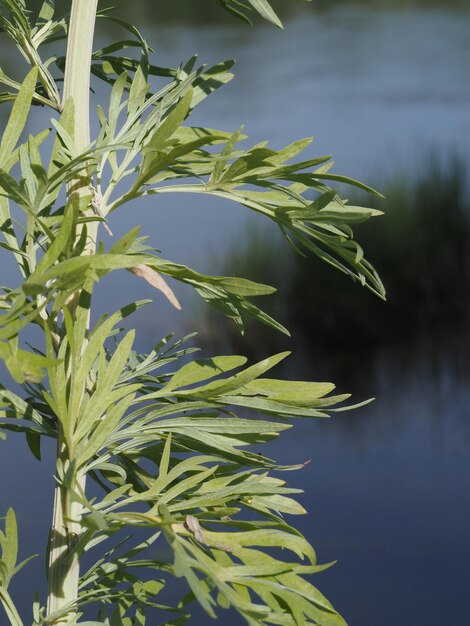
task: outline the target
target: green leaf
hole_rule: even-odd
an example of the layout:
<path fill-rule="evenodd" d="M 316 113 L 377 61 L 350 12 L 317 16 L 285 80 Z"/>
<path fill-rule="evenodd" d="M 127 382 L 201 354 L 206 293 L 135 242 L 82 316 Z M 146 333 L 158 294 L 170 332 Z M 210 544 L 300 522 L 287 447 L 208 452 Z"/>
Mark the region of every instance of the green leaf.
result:
<path fill-rule="evenodd" d="M 64 103 L 61 116 L 59 121 L 56 125 L 56 129 L 58 128 L 62 129 L 69 137 L 73 136 L 74 129 L 75 111 L 73 101 L 69 99 Z M 53 177 L 64 163 L 64 157 L 62 153 L 62 142 L 59 133 L 57 133 L 55 138 L 48 171 L 49 178 Z"/>
<path fill-rule="evenodd" d="M 172 395 L 177 395 L 178 397 L 189 396 L 202 399 L 209 398 L 214 398 L 239 389 L 271 368 L 288 356 L 291 352 L 284 352 L 265 359 L 254 365 L 231 377 L 213 382 L 206 385 L 200 386 L 194 389 L 173 391 Z M 157 395 L 162 395 L 167 391 L 164 389 Z"/>
<path fill-rule="evenodd" d="M 101 377 L 98 383 L 96 396 L 91 396 L 95 405 L 92 411 L 92 405 L 85 406 L 84 402 L 90 372 L 100 353 L 104 354 L 103 345 L 110 335 L 115 325 L 126 316 L 139 308 L 139 302 L 118 311 L 96 326 L 91 333 L 85 350 L 81 350 L 81 346 L 77 345 L 78 351 L 75 356 L 76 369 L 73 386 L 70 392 L 67 412 L 68 412 L 71 428 L 75 428 L 77 420 L 83 420 L 78 426 L 82 437 L 86 432 L 85 423 L 90 423 L 99 418 L 100 411 L 110 405 L 113 399 L 111 392 L 120 374 L 124 363 L 128 357 L 133 339 L 134 333 L 129 333 L 120 345 L 109 365 L 109 370 L 104 368 L 101 372 Z M 121 400 L 120 394 L 126 395 L 126 389 L 114 395 L 114 401 Z M 130 394 L 135 391 L 135 386 L 131 386 Z M 88 406 L 88 411 L 84 412 L 86 406 Z"/>
<path fill-rule="evenodd" d="M 217 376 L 244 365 L 247 361 L 246 357 L 236 356 L 221 356 L 208 359 L 203 359 L 192 361 L 184 366 L 174 374 L 170 380 L 164 388 L 166 392 L 188 386 Z"/>
<path fill-rule="evenodd" d="M 128 110 L 129 116 L 134 115 L 137 110 L 141 107 L 145 100 L 145 97 L 149 89 L 145 75 L 140 64 L 139 65 L 136 71 L 130 88 L 128 104 Z"/>
<path fill-rule="evenodd" d="M 0 357 L 4 362 L 14 380 L 19 383 L 30 382 L 34 383 L 42 380 L 45 374 L 44 369 L 56 365 L 58 361 L 17 347 L 16 342 L 10 341 L 8 344 L 4 343 L 0 343 Z"/>
<path fill-rule="evenodd" d="M 280 28 L 283 28 L 282 24 L 278 17 L 270 5 L 267 0 L 247 0 L 259 14 L 265 19 Z"/>
<path fill-rule="evenodd" d="M 30 200 L 28 196 L 23 190 L 20 184 L 17 183 L 16 180 L 5 171 L 0 169 L 0 188 L 4 190 L 9 198 L 21 206 L 31 210 L 31 205 Z"/>
<path fill-rule="evenodd" d="M 242 389 L 242 393 L 234 394 L 227 393 L 217 398 L 217 401 L 225 405 L 233 405 L 247 408 L 282 417 L 304 417 L 327 418 L 328 414 L 315 408 L 303 407 L 298 407 L 294 405 L 280 402 L 271 399 L 267 397 L 245 395 Z M 343 400 L 350 396 L 339 396 L 337 401 Z"/>
<path fill-rule="evenodd" d="M 230 81 L 235 76 L 229 71 L 234 64 L 234 61 L 229 60 L 217 64 L 210 68 L 204 70 L 193 82 L 193 96 L 191 106 L 193 108 L 216 90 Z"/>
<path fill-rule="evenodd" d="M 10 13 L 13 23 L 19 28 L 20 32 L 28 38 L 31 28 L 27 15 L 26 8 L 24 0 L 2 0 L 3 4 L 6 6 Z"/>
<path fill-rule="evenodd" d="M 254 508 L 255 510 L 259 508 L 276 511 L 276 513 L 284 513 L 292 515 L 303 515 L 307 513 L 303 506 L 293 499 L 285 496 L 274 494 L 276 495 L 270 495 L 256 496 L 252 497 L 252 501 L 250 503 L 250 507 Z"/>
<path fill-rule="evenodd" d="M 78 200 L 76 196 L 72 196 L 66 205 L 62 222 L 58 232 L 54 239 L 48 247 L 46 252 L 37 265 L 35 272 L 27 279 L 34 284 L 35 276 L 39 276 L 52 266 L 66 250 L 73 234 L 73 229 L 76 224 L 75 220 L 78 207 Z"/>
<path fill-rule="evenodd" d="M 131 403 L 131 399 L 124 400 L 126 396 L 133 395 L 140 385 L 128 385 L 118 389 L 115 388 L 124 366 L 127 363 L 136 331 L 130 331 L 119 344 L 108 364 L 104 358 L 98 366 L 96 386 L 93 395 L 88 399 L 82 395 L 86 385 L 85 372 L 82 368 L 77 377 L 77 392 L 74 388 L 73 402 L 71 406 L 70 419 L 73 419 L 74 411 L 79 399 L 81 400 L 77 417 L 75 435 L 77 442 L 88 434 L 92 432 L 97 444 L 101 447 L 107 436 L 117 424 L 119 419 Z M 86 355 L 88 363 L 96 352 L 95 344 L 97 337 L 95 336 L 89 344 L 93 344 L 90 350 L 90 355 Z M 124 404 L 118 405 L 112 409 L 112 403 L 123 400 Z M 93 429 L 97 423 L 97 430 Z M 90 443 L 91 448 L 95 445 Z"/>
<path fill-rule="evenodd" d="M 35 66 L 27 75 L 20 88 L 16 98 L 8 121 L 5 126 L 5 130 L 0 143 L 0 167 L 4 167 L 15 147 L 24 129 L 31 106 L 32 100 L 35 90 L 38 75 L 38 71 Z"/>
<path fill-rule="evenodd" d="M 38 16 L 38 22 L 48 22 L 53 19 L 54 14 L 55 6 L 55 0 L 45 0 L 43 3 Z"/>
<path fill-rule="evenodd" d="M 18 552 L 18 536 L 16 518 L 13 509 L 9 508 L 5 520 L 5 532 L 0 534 L 0 544 L 2 551 L 2 555 L 1 559 L 6 569 L 7 577 L 7 581 L 5 585 L 7 589 L 9 581 L 13 575 L 16 564 Z"/>
<path fill-rule="evenodd" d="M 320 383 L 257 378 L 257 379 L 248 383 L 245 387 L 247 394 L 267 396 L 272 400 L 280 402 L 284 404 L 291 404 L 294 406 L 303 406 L 308 407 L 316 404 L 318 400 L 326 395 L 335 389 L 335 385 L 331 383 Z"/>
<path fill-rule="evenodd" d="M 228 140 L 221 154 L 216 163 L 209 179 L 208 186 L 211 187 L 215 187 L 221 178 L 225 167 L 233 152 L 235 146 L 241 138 L 243 127 L 240 127 Z"/>
<path fill-rule="evenodd" d="M 180 126 L 186 117 L 190 108 L 193 95 L 192 89 L 189 89 L 174 108 L 165 119 L 162 124 L 158 126 L 150 140 L 146 145 L 144 152 L 144 158 L 140 169 L 139 176 L 135 184 L 136 187 L 141 185 L 148 177 L 154 174 L 152 164 L 156 157 L 158 158 L 157 154 L 165 145 L 168 140 Z"/>
<path fill-rule="evenodd" d="M 41 441 L 40 437 L 40 433 L 30 430 L 26 432 L 26 439 L 29 448 L 37 460 L 41 461 L 41 449 L 40 445 Z"/>
<path fill-rule="evenodd" d="M 239 0 L 217 0 L 219 4 L 223 7 L 230 13 L 242 21 L 252 26 L 251 20 L 247 16 L 244 10 L 248 8 L 244 3 Z"/>

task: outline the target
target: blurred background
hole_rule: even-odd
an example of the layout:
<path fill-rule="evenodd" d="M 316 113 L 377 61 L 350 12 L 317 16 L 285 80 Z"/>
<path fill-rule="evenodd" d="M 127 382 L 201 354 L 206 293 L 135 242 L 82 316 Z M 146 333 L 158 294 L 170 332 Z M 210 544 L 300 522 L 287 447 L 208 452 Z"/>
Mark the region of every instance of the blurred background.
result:
<path fill-rule="evenodd" d="M 210 313 L 186 290 L 175 288 L 184 306 L 180 314 L 127 273 L 108 276 L 98 290 L 96 316 L 137 298 L 155 297 L 156 302 L 136 316 L 139 350 L 148 350 L 170 330 L 182 335 L 197 328 L 204 356 L 223 350 L 242 352 L 255 359 L 286 348 L 295 350 L 280 376 L 311 380 L 333 380 L 341 392 L 351 392 L 355 401 L 376 397 L 371 405 L 326 421 L 301 421 L 271 450 L 281 463 L 313 461 L 289 480 L 306 491 L 302 500 L 311 515 L 296 521 L 316 548 L 320 562 L 339 561 L 314 581 L 353 626 L 469 624 L 467 586 L 470 574 L 470 387 L 469 382 L 470 238 L 470 3 L 466 0 L 313 0 L 311 4 L 282 0 L 275 4 L 285 22 L 285 32 L 260 22 L 254 29 L 232 20 L 211 0 L 135 0 L 118 11 L 137 25 L 155 48 L 157 65 L 176 66 L 197 52 L 201 62 L 213 63 L 235 57 L 235 80 L 207 100 L 194 112 L 191 123 L 234 131 L 243 123 L 251 145 L 267 138 L 276 149 L 298 138 L 315 135 L 311 155 L 333 154 L 336 173 L 355 177 L 381 190 L 387 198 L 383 202 L 348 191 L 351 201 L 377 206 L 386 214 L 357 229 L 357 236 L 385 282 L 389 301 L 382 301 L 317 260 L 298 258 L 276 231 L 246 209 L 214 199 L 181 197 L 139 201 L 110 220 L 116 237 L 138 223 L 163 256 L 209 273 L 240 275 L 271 284 L 280 290 L 263 305 L 293 332 L 291 340 L 249 323 L 243 340 L 223 319 Z M 1 512 L 13 505 L 19 517 L 23 555 L 41 551 L 47 532 L 52 501 L 52 451 L 45 450 L 45 463 L 34 461 L 21 438 L 10 437 L 0 444 L 0 482 Z M 28 608 L 32 589 L 42 588 L 42 557 L 26 568 L 17 596 Z M 97 46 L 109 41 L 112 36 L 100 22 Z M 48 112 L 38 112 L 33 131 L 48 123 Z M 106 88 L 96 84 L 94 101 L 106 99 Z M 11 276 L 5 267 L 2 282 L 9 284 Z M 8 44 L 0 39 L 2 62 Z"/>

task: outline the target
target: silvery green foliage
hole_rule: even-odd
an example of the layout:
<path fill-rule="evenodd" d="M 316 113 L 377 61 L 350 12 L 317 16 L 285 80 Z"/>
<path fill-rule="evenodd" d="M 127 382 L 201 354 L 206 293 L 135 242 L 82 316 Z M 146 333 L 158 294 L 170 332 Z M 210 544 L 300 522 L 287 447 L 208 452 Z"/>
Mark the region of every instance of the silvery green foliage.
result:
<path fill-rule="evenodd" d="M 294 248 L 312 252 L 383 297 L 382 283 L 353 237 L 352 225 L 378 214 L 376 210 L 348 205 L 330 185 L 338 182 L 367 187 L 330 171 L 330 157 L 298 159 L 311 140 L 300 140 L 276 152 L 264 142 L 248 148 L 243 130 L 220 130 L 191 126 L 191 112 L 208 96 L 232 78 L 230 61 L 211 67 L 197 67 L 195 57 L 174 70 L 152 65 L 149 46 L 136 29 L 105 12 L 100 17 L 121 23 L 130 38 L 94 52 L 91 72 L 111 85 L 108 105 L 98 107 L 99 133 L 85 151 L 77 150 L 73 135 L 74 105 L 61 103 L 57 81 L 65 60 L 41 53 L 66 35 L 67 17 L 56 17 L 53 0 L 46 0 L 35 22 L 22 0 L 1 0 L 0 23 L 32 67 L 21 84 L 0 73 L 0 80 L 10 89 L 1 98 L 14 104 L 0 143 L 0 202 L 1 246 L 14 257 L 23 277 L 22 284 L 4 287 L 0 302 L 0 355 L 13 379 L 24 387 L 22 396 L 1 386 L 1 429 L 24 432 L 32 452 L 40 459 L 41 438 L 61 435 L 67 454 L 57 460 L 56 480 L 83 508 L 81 530 L 68 550 L 76 555 L 94 556 L 94 565 L 82 573 L 78 597 L 70 602 L 87 626 L 144 626 L 147 616 L 159 611 L 161 623 L 179 625 L 187 620 L 194 599 L 214 618 L 219 608 L 234 607 L 251 626 L 264 624 L 341 626 L 344 621 L 311 582 L 310 576 L 324 569 L 307 540 L 286 521 L 284 516 L 306 513 L 293 496 L 299 491 L 288 486 L 278 473 L 298 466 L 281 467 L 258 450 L 290 427 L 292 417 L 325 418 L 348 398 L 332 394 L 333 384 L 276 380 L 264 375 L 288 354 L 282 353 L 248 366 L 244 357 L 229 355 L 197 360 L 189 343 L 167 336 L 146 356 L 133 351 L 134 331 L 122 333 L 119 323 L 146 303 L 137 301 L 89 326 L 90 297 L 108 272 L 128 270 L 148 281 L 176 306 L 180 306 L 164 277 L 186 283 L 242 329 L 246 315 L 288 333 L 251 299 L 274 292 L 271 287 L 240 278 L 206 275 L 157 255 L 135 228 L 111 245 L 106 235 L 92 254 L 84 254 L 90 225 L 112 226 L 112 214 L 144 195 L 175 193 L 207 194 L 235 201 L 275 222 Z M 24 625 L 7 591 L 16 571 L 17 535 L 14 512 L 9 509 L 0 538 L 0 600 L 12 626 Z M 35 104 L 52 108 L 51 128 L 25 138 L 24 128 Z M 164 591 L 173 576 L 187 580 L 188 593 L 177 605 L 166 605 Z M 91 499 L 74 487 L 77 475 L 92 477 L 102 489 L 102 499 Z M 44 341 L 37 349 L 21 347 L 20 334 L 32 324 L 40 328 Z M 266 0 L 250 0 L 249 4 L 266 19 L 280 23 Z M 48 615 L 35 601 L 33 609 L 35 625 L 47 624 L 61 615 Z M 90 191 L 79 196 L 60 192 L 78 180 Z M 245 5 L 237 0 L 220 0 L 227 9 L 245 15 Z M 166 77 L 166 84 L 154 93 L 148 77 Z M 141 59 L 123 56 L 128 47 L 141 50 Z M 134 527 L 147 534 L 145 540 L 132 540 Z M 92 604 L 95 622 L 80 616 Z"/>
<path fill-rule="evenodd" d="M 282 23 L 270 4 L 267 0 L 216 0 L 219 4 L 237 18 L 249 24 L 252 24 L 250 17 L 251 12 L 255 11 L 265 19 L 280 28 L 282 28 Z M 300 0 L 308 2 L 311 0 Z"/>

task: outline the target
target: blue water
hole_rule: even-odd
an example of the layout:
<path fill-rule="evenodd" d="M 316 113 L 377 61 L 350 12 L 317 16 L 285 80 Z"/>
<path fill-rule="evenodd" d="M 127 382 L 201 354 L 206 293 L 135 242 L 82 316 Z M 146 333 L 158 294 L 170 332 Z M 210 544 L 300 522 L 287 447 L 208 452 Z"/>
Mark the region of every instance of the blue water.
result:
<path fill-rule="evenodd" d="M 470 574 L 470 499 L 468 485 L 470 466 L 470 431 L 467 338 L 449 341 L 437 337 L 425 344 L 368 357 L 358 354 L 341 375 L 341 391 L 353 389 L 358 400 L 373 394 L 377 399 L 373 405 L 327 422 L 304 422 L 273 448 L 281 462 L 312 460 L 305 470 L 289 478 L 306 490 L 303 502 L 311 514 L 298 522 L 317 548 L 320 561 L 339 560 L 336 566 L 315 581 L 353 626 L 433 626 L 470 624 L 465 588 Z M 445 11 L 372 12 L 344 7 L 319 15 L 311 11 L 300 15 L 281 32 L 267 27 L 191 28 L 148 24 L 145 32 L 160 53 L 157 63 L 173 65 L 198 52 L 202 61 L 214 62 L 234 56 L 237 60 L 237 80 L 206 101 L 194 115 L 193 123 L 235 130 L 243 121 L 253 143 L 269 137 L 277 148 L 299 137 L 315 135 L 314 154 L 334 154 L 337 171 L 371 181 L 390 173 L 414 171 L 429 148 L 469 157 L 470 115 L 470 14 Z M 244 231 L 245 220 L 257 221 L 242 208 L 211 200 L 190 200 L 186 197 L 141 202 L 117 215 L 112 226 L 116 235 L 139 223 L 165 256 L 217 274 L 213 257 Z M 30 457 L 21 439 L 10 436 L 7 444 L 0 442 L 0 477 L 1 511 L 13 505 L 19 517 L 23 555 L 41 550 L 47 532 L 52 493 L 52 450 L 46 446 L 43 466 Z M 170 330 L 191 330 L 191 300 L 182 289 L 177 290 L 186 308 L 177 316 L 161 299 L 137 317 L 139 347 L 143 349 Z M 97 298 L 99 310 L 111 310 L 133 299 L 155 295 L 131 275 L 118 273 L 105 280 Z M 33 590 L 42 586 L 42 556 L 21 575 L 16 594 L 27 613 Z M 323 372 L 320 366 L 301 370 L 305 379 L 318 379 Z M 103 91 L 98 88 L 96 99 L 103 99 Z"/>

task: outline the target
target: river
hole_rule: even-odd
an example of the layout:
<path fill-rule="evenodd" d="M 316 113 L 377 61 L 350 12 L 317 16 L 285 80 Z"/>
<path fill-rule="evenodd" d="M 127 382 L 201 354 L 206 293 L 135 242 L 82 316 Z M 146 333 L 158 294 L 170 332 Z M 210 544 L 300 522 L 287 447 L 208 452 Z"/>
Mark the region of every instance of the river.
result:
<path fill-rule="evenodd" d="M 290 480 L 307 490 L 302 501 L 311 514 L 301 526 L 316 548 L 321 561 L 339 560 L 331 570 L 318 576 L 317 583 L 353 626 L 437 626 L 470 623 L 466 588 L 470 573 L 470 498 L 468 484 L 470 473 L 470 429 L 467 337 L 436 338 L 369 356 L 358 355 L 349 363 L 351 386 L 358 400 L 373 394 L 377 400 L 366 408 L 323 422 L 303 422 L 274 448 L 281 462 L 313 461 Z M 236 24 L 186 26 L 146 22 L 145 33 L 158 51 L 157 63 L 174 65 L 198 52 L 201 61 L 210 62 L 235 57 L 237 79 L 203 103 L 194 115 L 193 123 L 234 130 L 242 123 L 253 144 L 268 137 L 277 148 L 299 137 L 315 135 L 312 153 L 335 155 L 336 171 L 374 182 L 390 173 L 415 171 L 428 148 L 445 155 L 457 152 L 469 163 L 470 109 L 470 12 L 448 9 L 371 10 L 348 4 L 319 13 L 305 9 L 287 21 L 284 33 L 264 25 L 253 30 Z M 117 216 L 112 226 L 117 236 L 138 222 L 164 256 L 214 273 L 214 259 L 231 240 L 242 235 L 247 220 L 257 221 L 243 209 L 215 202 L 175 198 L 163 204 L 143 200 L 130 210 Z M 10 435 L 7 443 L 0 443 L 0 488 L 3 509 L 13 505 L 19 517 L 23 555 L 40 551 L 47 533 L 52 493 L 51 464 L 33 461 L 20 440 Z M 140 348 L 144 349 L 173 327 L 180 331 L 191 328 L 191 299 L 178 290 L 187 309 L 176 318 L 161 300 L 138 318 Z M 135 297 L 152 296 L 130 276 L 115 275 L 106 279 L 97 301 L 100 309 L 112 310 Z M 42 556 L 22 573 L 16 595 L 28 607 L 33 589 L 42 586 Z M 315 380 L 323 369 L 310 366 L 301 376 Z M 343 370 L 342 390 L 349 385 Z"/>

